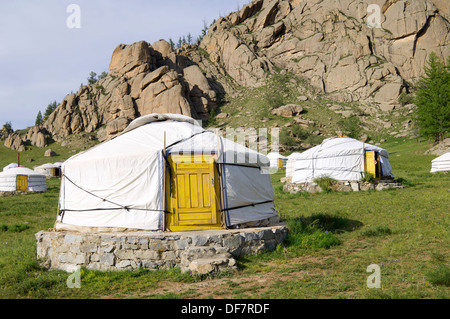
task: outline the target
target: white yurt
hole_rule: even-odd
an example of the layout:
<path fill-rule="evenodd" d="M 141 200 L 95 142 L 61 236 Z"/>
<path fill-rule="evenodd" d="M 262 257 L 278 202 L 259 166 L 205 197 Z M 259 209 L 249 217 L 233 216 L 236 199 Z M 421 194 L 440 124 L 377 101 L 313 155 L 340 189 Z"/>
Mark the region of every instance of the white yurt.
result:
<path fill-rule="evenodd" d="M 151 114 L 136 119 L 118 136 L 72 157 L 63 163 L 59 204 L 60 208 L 56 225 L 57 229 L 66 229 L 72 227 L 106 227 L 162 231 L 176 231 L 242 227 L 246 224 L 278 220 L 278 215 L 274 205 L 274 194 L 269 173 L 269 161 L 267 157 L 204 129 L 192 118 L 176 114 Z"/>
<path fill-rule="evenodd" d="M 271 152 L 266 156 L 269 158 L 270 162 L 270 167 L 283 168 L 287 167 L 286 166 L 287 161 L 287 157 L 282 155 L 277 152 Z"/>
<path fill-rule="evenodd" d="M 40 174 L 42 174 L 48 177 L 60 177 L 61 173 L 61 167 L 62 163 L 47 163 L 42 165 L 34 167 L 34 171 Z"/>
<path fill-rule="evenodd" d="M 293 152 L 293 153 L 288 156 L 287 155 L 286 170 L 286 177 L 292 177 L 292 176 L 294 172 L 294 166 L 296 157 L 300 155 L 302 153 L 297 152 Z"/>
<path fill-rule="evenodd" d="M 431 167 L 431 173 L 443 171 L 450 171 L 450 152 L 448 152 L 444 154 L 431 161 L 432 166 Z"/>
<path fill-rule="evenodd" d="M 24 167 L 14 167 L 0 173 L 0 191 L 5 192 L 17 191 L 36 192 L 47 191 L 46 179 L 45 175 L 39 174 L 28 168 Z"/>
<path fill-rule="evenodd" d="M 364 175 L 366 171 L 372 173 L 377 180 L 383 177 L 389 177 L 393 178 L 392 169 L 388 159 L 389 153 L 385 150 L 379 147 L 346 137 L 340 137 L 326 139 L 319 145 L 308 150 L 295 157 L 294 170 L 292 180 L 293 183 L 311 182 L 316 178 L 327 176 L 337 180 L 360 180 Z"/>

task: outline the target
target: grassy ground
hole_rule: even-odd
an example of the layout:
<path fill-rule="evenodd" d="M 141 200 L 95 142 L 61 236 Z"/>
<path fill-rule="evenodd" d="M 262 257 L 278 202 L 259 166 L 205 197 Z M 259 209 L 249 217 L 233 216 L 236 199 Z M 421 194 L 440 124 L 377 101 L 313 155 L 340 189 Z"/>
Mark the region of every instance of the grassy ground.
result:
<path fill-rule="evenodd" d="M 49 189 L 47 193 L 0 197 L 0 298 L 262 298 L 449 298 L 450 274 L 448 261 L 450 248 L 449 241 L 450 174 L 429 174 L 431 157 L 422 153 L 431 146 L 411 140 L 393 140 L 381 145 L 390 151 L 394 174 L 409 186 L 404 189 L 350 193 L 290 194 L 282 192 L 283 170 L 272 176 L 277 210 L 288 223 L 291 233 L 287 241 L 275 251 L 238 259 L 239 273 L 202 278 L 180 273 L 178 269 L 153 271 L 144 270 L 111 273 L 82 270 L 80 289 L 69 289 L 66 284 L 69 274 L 59 271 L 47 271 L 41 268 L 36 259 L 35 232 L 54 226 L 59 186 L 59 179 L 48 180 Z M 366 271 L 370 264 L 379 265 L 381 272 L 381 289 L 367 288 L 367 279 L 372 273 Z M 1 148 L 0 164 L 9 164 L 14 153 L 6 155 Z"/>

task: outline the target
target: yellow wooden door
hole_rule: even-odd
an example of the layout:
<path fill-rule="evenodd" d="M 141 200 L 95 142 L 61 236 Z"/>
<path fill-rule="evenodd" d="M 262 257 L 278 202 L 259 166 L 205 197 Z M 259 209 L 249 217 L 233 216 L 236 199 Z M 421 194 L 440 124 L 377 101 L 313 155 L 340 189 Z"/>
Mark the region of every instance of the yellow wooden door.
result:
<path fill-rule="evenodd" d="M 278 167 L 281 168 L 283 167 L 283 160 L 284 159 L 280 158 L 278 160 Z"/>
<path fill-rule="evenodd" d="M 218 196 L 219 192 L 218 182 L 214 160 L 211 156 L 188 154 L 190 155 L 170 155 L 168 160 L 171 171 L 167 173 L 166 187 L 167 191 L 167 210 L 168 212 L 166 222 L 167 228 L 172 231 L 196 230 L 222 228 L 220 216 Z"/>
<path fill-rule="evenodd" d="M 365 154 L 365 171 L 370 173 L 373 174 L 374 178 L 380 178 L 381 164 L 379 161 L 378 155 L 379 154 L 374 151 L 366 151 Z"/>
<path fill-rule="evenodd" d="M 28 191 L 28 176 L 24 175 L 17 175 L 16 182 L 16 190 L 19 191 Z"/>

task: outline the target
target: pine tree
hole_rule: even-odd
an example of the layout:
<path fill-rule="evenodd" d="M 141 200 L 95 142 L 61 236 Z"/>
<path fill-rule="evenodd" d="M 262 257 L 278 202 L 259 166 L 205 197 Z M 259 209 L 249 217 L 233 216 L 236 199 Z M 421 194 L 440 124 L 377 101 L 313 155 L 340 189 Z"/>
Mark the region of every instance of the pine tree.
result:
<path fill-rule="evenodd" d="M 97 76 L 98 75 L 94 72 L 90 72 L 90 75 L 88 79 L 88 84 L 90 85 L 94 84 L 98 81 Z"/>
<path fill-rule="evenodd" d="M 171 38 L 169 38 L 169 42 L 172 49 L 172 51 L 175 47 L 175 44 Z"/>
<path fill-rule="evenodd" d="M 419 130 L 419 134 L 425 137 L 432 138 L 436 141 L 442 141 L 446 133 L 450 131 L 450 57 L 447 61 L 447 65 L 440 61 L 434 52 L 429 55 L 428 66 L 424 67 L 425 75 L 420 78 L 417 87 L 415 102 L 417 106 L 415 115 Z"/>
<path fill-rule="evenodd" d="M 37 126 L 41 125 L 43 121 L 43 117 L 41 111 L 39 111 L 36 118 L 35 123 L 36 127 Z"/>
<path fill-rule="evenodd" d="M 55 101 L 51 103 L 47 106 L 47 107 L 44 113 L 44 118 L 42 119 L 46 120 L 50 115 L 57 107 L 58 105 L 56 101 Z"/>
<path fill-rule="evenodd" d="M 192 37 L 191 33 L 187 33 L 189 34 L 187 35 L 186 40 L 188 44 L 192 44 Z"/>

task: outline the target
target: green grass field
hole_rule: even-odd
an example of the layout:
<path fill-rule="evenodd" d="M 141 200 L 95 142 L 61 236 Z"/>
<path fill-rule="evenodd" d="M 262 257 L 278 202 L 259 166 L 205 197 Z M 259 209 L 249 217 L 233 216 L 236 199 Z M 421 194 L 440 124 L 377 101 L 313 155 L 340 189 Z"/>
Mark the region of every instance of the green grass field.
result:
<path fill-rule="evenodd" d="M 202 278 L 180 273 L 178 269 L 153 271 L 99 272 L 82 269 L 80 289 L 69 289 L 66 284 L 69 274 L 59 271 L 47 271 L 41 268 L 36 258 L 35 232 L 53 227 L 55 221 L 59 188 L 59 179 L 48 180 L 48 191 L 44 193 L 0 197 L 0 298 L 264 298 L 353 298 L 450 298 L 449 242 L 450 218 L 450 174 L 429 174 L 431 161 L 436 156 L 422 155 L 431 145 L 410 140 L 393 140 L 381 145 L 391 153 L 390 160 L 396 177 L 402 179 L 407 188 L 391 190 L 348 193 L 288 194 L 283 192 L 281 180 L 284 170 L 272 175 L 277 209 L 290 228 L 288 240 L 274 251 L 238 259 L 240 270 L 236 273 Z M 381 289 L 367 288 L 367 279 L 372 273 L 366 270 L 371 263 L 380 266 Z M 2 167 L 15 160 L 18 154 L 0 146 L 0 163 Z M 33 166 L 42 161 L 37 155 Z"/>

